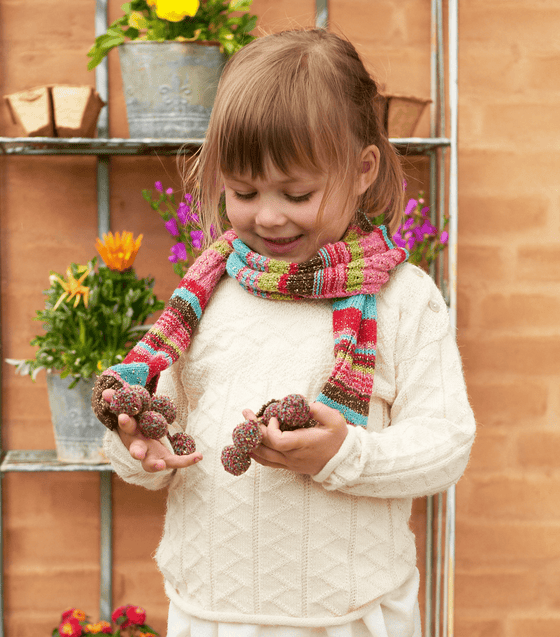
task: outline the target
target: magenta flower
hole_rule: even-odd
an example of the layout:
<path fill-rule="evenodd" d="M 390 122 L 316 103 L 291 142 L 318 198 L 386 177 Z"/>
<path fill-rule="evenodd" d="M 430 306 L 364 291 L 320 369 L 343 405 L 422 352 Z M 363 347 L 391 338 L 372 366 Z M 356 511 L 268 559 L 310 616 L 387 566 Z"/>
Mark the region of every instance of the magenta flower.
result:
<path fill-rule="evenodd" d="M 393 237 L 394 242 L 397 246 L 401 248 L 405 248 L 406 247 L 406 243 L 399 232 L 397 232 Z"/>
<path fill-rule="evenodd" d="M 414 199 L 410 199 L 407 204 L 405 210 L 405 215 L 410 215 L 416 207 L 418 202 Z"/>
<path fill-rule="evenodd" d="M 193 198 L 191 194 L 190 193 L 186 193 L 184 196 L 184 197 L 188 204 L 192 204 Z"/>
<path fill-rule="evenodd" d="M 179 236 L 179 232 L 178 228 L 177 221 L 174 217 L 171 217 L 165 224 L 165 226 L 169 233 L 173 236 Z"/>
<path fill-rule="evenodd" d="M 183 225 L 187 223 L 188 214 L 190 211 L 190 206 L 189 206 L 183 202 L 180 202 L 177 209 L 177 214 L 179 222 Z"/>
<path fill-rule="evenodd" d="M 414 223 L 414 217 L 409 217 L 401 227 L 405 230 L 408 230 Z"/>
<path fill-rule="evenodd" d="M 172 189 L 171 187 L 167 189 L 166 192 L 167 195 L 172 195 L 173 193 L 173 187 Z"/>
<path fill-rule="evenodd" d="M 173 263 L 176 263 L 180 260 L 186 260 L 187 256 L 187 252 L 184 243 L 176 243 L 171 249 L 171 256 L 168 257 L 168 260 Z"/>
<path fill-rule="evenodd" d="M 443 231 L 440 236 L 440 243 L 446 245 L 449 239 L 449 235 L 447 231 Z"/>
<path fill-rule="evenodd" d="M 156 181 L 154 186 L 156 190 L 157 190 L 162 193 L 163 193 L 163 186 L 161 182 L 162 181 Z"/>
<path fill-rule="evenodd" d="M 210 229 L 210 234 L 212 239 L 216 239 L 218 235 L 215 227 L 214 224 L 211 224 Z"/>
<path fill-rule="evenodd" d="M 437 228 L 433 225 L 432 225 L 430 221 L 426 220 L 425 220 L 420 230 L 425 235 L 436 235 L 437 231 Z"/>
<path fill-rule="evenodd" d="M 194 248 L 199 249 L 202 247 L 202 242 L 204 238 L 204 234 L 203 231 L 199 230 L 192 230 L 190 233 L 191 237 L 191 241 Z"/>

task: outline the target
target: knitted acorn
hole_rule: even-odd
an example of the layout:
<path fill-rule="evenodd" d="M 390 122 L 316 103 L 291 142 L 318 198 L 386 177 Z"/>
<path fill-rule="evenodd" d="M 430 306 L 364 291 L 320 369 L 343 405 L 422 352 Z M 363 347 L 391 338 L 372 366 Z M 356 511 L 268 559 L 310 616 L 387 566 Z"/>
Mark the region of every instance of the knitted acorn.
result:
<path fill-rule="evenodd" d="M 313 427 L 317 424 L 315 420 L 311 419 L 309 406 L 304 397 L 298 394 L 291 394 L 279 401 L 273 400 L 263 406 L 256 415 L 258 420 L 247 420 L 235 427 L 232 434 L 233 444 L 223 448 L 221 458 L 222 463 L 226 471 L 236 476 L 240 475 L 247 471 L 251 463 L 250 453 L 261 443 L 263 436 L 259 425 L 268 426 L 270 420 L 273 416 L 278 419 L 281 431 L 290 431 L 299 428 Z"/>
<path fill-rule="evenodd" d="M 168 433 L 168 425 L 175 421 L 177 414 L 176 408 L 171 399 L 165 396 L 152 396 L 142 385 L 126 385 L 116 391 L 109 405 L 109 410 L 116 415 L 123 413 L 136 418 L 140 432 L 146 437 L 152 439 L 159 439 L 167 435 L 171 443 L 175 455 L 187 455 L 195 452 L 196 446 L 192 437 L 185 433 L 179 433 L 172 436 Z"/>

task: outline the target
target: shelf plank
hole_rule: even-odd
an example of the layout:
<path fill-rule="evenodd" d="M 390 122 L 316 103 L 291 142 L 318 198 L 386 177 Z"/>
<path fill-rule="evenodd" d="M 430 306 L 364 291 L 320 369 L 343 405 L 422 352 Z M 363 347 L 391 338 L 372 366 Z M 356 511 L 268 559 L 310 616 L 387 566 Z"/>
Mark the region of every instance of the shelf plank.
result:
<path fill-rule="evenodd" d="M 0 137 L 0 155 L 95 155 L 99 156 L 108 155 L 174 155 L 181 149 L 188 153 L 194 152 L 202 146 L 204 139 L 129 139 L 112 138 L 108 139 L 94 138 L 59 138 L 37 137 Z M 392 138 L 389 140 L 401 154 L 423 154 L 435 149 L 450 146 L 450 140 L 446 138 Z"/>
<path fill-rule="evenodd" d="M 13 155 L 149 155 L 175 155 L 181 148 L 190 153 L 198 149 L 202 145 L 203 139 L 125 139 L 113 138 L 109 139 L 97 138 L 60 138 L 38 137 L 0 137 L 0 154 Z"/>
<path fill-rule="evenodd" d="M 83 471 L 100 471 L 104 472 L 113 470 L 109 463 L 88 464 L 70 463 L 64 463 L 57 460 L 56 450 L 11 450 L 6 452 L 0 465 L 0 472 L 35 472 L 54 471 L 59 472 L 64 471 L 68 472 Z"/>

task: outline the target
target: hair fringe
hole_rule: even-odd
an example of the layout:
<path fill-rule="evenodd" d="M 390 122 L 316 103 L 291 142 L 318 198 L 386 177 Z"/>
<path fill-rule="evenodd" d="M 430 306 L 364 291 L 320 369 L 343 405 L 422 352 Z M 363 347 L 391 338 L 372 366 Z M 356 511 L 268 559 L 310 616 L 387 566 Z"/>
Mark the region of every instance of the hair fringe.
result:
<path fill-rule="evenodd" d="M 200 205 L 200 214 L 205 237 L 209 238 L 211 223 L 220 234 L 223 230 L 220 211 L 223 206 L 221 176 L 225 174 L 250 172 L 253 178 L 265 175 L 268 160 L 282 172 L 289 174 L 296 168 L 312 171 L 323 171 L 328 174 L 327 187 L 319 212 L 321 216 L 328 195 L 341 183 L 347 190 L 349 203 L 353 186 L 361 171 L 360 154 L 370 145 L 376 145 L 380 152 L 380 165 L 376 180 L 355 203 L 370 218 L 384 215 L 384 223 L 392 234 L 400 224 L 404 205 L 403 172 L 398 154 L 388 140 L 375 99 L 378 93 L 377 84 L 368 72 L 354 46 L 345 38 L 323 29 L 299 28 L 264 36 L 245 46 L 228 61 L 222 74 L 205 142 L 190 162 L 182 161 L 183 181 Z"/>

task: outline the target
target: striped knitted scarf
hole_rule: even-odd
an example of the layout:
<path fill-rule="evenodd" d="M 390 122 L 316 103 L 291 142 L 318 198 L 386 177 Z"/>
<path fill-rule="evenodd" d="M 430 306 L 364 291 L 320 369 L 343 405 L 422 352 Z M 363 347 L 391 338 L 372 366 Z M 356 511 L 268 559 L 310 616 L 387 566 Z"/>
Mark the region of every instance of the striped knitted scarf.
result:
<path fill-rule="evenodd" d="M 377 334 L 376 294 L 389 277 L 389 271 L 407 258 L 406 250 L 393 246 L 383 226 L 373 228 L 365 216 L 359 225 L 350 225 L 341 241 L 323 246 L 313 258 L 300 264 L 270 259 L 251 251 L 232 230 L 228 231 L 199 256 L 173 293 L 164 313 L 121 363 L 106 370 L 99 378 L 94 392 L 99 397 L 104 388 L 139 384 L 154 392 L 160 372 L 173 364 L 188 347 L 205 308 L 217 284 L 226 272 L 254 295 L 273 300 L 333 299 L 333 328 L 335 365 L 317 400 L 340 411 L 351 424 L 366 426 L 373 384 Z M 100 415 L 100 399 L 96 411 L 101 421 L 113 430 L 116 426 L 116 417 L 106 410 Z"/>

